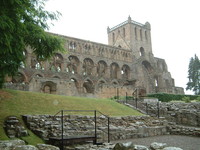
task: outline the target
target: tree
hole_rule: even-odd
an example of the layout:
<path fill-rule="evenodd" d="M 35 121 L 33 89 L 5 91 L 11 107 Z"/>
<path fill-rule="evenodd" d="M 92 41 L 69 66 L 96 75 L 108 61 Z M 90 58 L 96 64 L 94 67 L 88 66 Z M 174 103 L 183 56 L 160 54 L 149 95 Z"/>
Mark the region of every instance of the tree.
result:
<path fill-rule="evenodd" d="M 190 60 L 188 71 L 188 75 L 189 81 L 187 84 L 186 90 L 190 90 L 194 91 L 195 96 L 196 95 L 200 95 L 200 62 L 199 58 L 195 55 L 193 59 L 193 56 Z"/>
<path fill-rule="evenodd" d="M 2 88 L 6 75 L 11 76 L 15 75 L 19 68 L 21 63 L 25 61 L 24 51 L 27 46 L 30 46 L 35 54 L 39 60 L 44 60 L 50 58 L 55 52 L 59 50 L 63 50 L 62 40 L 44 31 L 49 29 L 47 22 L 49 20 L 57 20 L 60 14 L 59 12 L 54 13 L 50 12 L 44 10 L 45 2 L 47 0 L 1 0 L 0 3 L 0 88 Z"/>

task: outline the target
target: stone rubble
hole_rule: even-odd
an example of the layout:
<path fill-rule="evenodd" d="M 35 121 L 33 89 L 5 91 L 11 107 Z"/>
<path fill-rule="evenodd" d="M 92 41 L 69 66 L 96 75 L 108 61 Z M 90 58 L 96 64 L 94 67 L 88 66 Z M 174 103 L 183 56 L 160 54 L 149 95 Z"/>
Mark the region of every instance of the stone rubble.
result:
<path fill-rule="evenodd" d="M 132 142 L 129 142 L 125 143 L 119 143 L 115 144 L 109 143 L 103 143 L 102 145 L 98 145 L 88 144 L 81 145 L 65 146 L 64 149 L 67 150 L 182 150 L 181 148 L 175 147 L 167 147 L 167 144 L 165 143 L 157 143 L 155 142 L 151 144 L 149 148 L 145 146 L 141 145 L 136 145 Z M 6 141 L 0 141 L 0 150 L 60 150 L 59 148 L 51 145 L 45 144 L 37 144 L 36 146 L 30 145 L 25 145 L 25 142 L 21 140 L 8 140 Z"/>
<path fill-rule="evenodd" d="M 7 117 L 4 123 L 4 128 L 8 137 L 11 138 L 15 138 L 19 137 L 28 136 L 28 132 L 17 117 L 15 116 L 11 116 Z"/>

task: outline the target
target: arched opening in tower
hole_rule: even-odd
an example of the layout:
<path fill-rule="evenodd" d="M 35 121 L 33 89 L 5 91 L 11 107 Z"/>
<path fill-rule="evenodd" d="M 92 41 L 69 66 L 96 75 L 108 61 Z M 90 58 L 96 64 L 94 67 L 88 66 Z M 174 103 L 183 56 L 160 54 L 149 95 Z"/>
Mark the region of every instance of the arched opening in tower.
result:
<path fill-rule="evenodd" d="M 153 70 L 152 66 L 151 65 L 148 61 L 143 61 L 142 64 L 146 69 L 150 74 Z"/>
<path fill-rule="evenodd" d="M 140 56 L 145 56 L 145 51 L 143 47 L 141 47 L 140 50 Z"/>

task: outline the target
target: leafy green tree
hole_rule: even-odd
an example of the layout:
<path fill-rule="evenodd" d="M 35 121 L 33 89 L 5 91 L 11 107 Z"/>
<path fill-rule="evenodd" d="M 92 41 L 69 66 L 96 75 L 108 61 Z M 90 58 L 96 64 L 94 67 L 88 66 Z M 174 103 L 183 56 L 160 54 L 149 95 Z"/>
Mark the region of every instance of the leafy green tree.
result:
<path fill-rule="evenodd" d="M 62 40 L 44 31 L 49 29 L 47 22 L 50 20 L 57 20 L 60 15 L 59 11 L 55 13 L 46 11 L 44 9 L 45 4 L 45 0 L 1 0 L 0 3 L 0 88 L 2 88 L 6 75 L 12 76 L 17 72 L 20 65 L 25 60 L 24 51 L 26 46 L 30 46 L 33 50 L 39 60 L 44 60 L 50 58 L 55 52 L 59 50 L 63 50 Z"/>
<path fill-rule="evenodd" d="M 200 95 L 200 62 L 199 58 L 195 55 L 193 59 L 193 56 L 190 60 L 188 71 L 188 75 L 189 81 L 187 84 L 186 90 L 190 90 L 194 91 L 195 96 L 196 95 Z"/>

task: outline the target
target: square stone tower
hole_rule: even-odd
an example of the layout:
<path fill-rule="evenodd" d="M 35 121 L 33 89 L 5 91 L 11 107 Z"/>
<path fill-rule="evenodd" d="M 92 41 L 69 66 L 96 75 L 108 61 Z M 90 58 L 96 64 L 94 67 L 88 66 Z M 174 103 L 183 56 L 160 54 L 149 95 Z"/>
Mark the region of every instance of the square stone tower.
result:
<path fill-rule="evenodd" d="M 129 16 L 127 21 L 121 23 L 111 28 L 108 27 L 107 29 L 108 37 L 108 45 L 110 45 L 122 48 L 129 49 L 133 52 L 133 54 L 136 58 L 137 59 L 141 56 L 149 55 L 153 55 L 152 53 L 151 34 L 151 28 L 150 23 L 146 22 L 145 24 L 142 24 L 132 20 L 130 16 Z"/>

